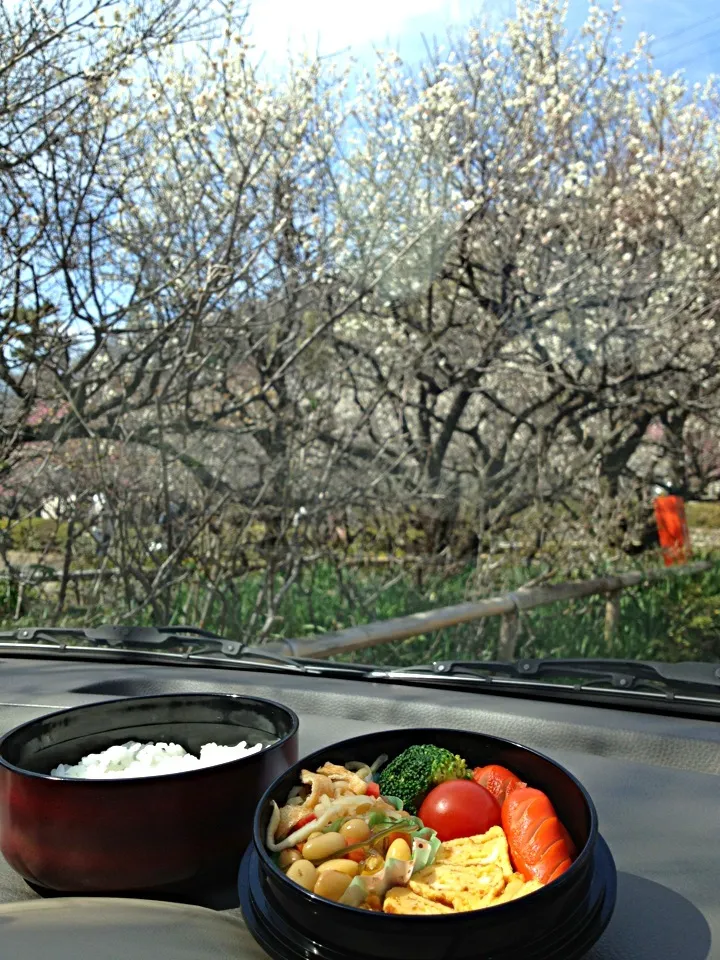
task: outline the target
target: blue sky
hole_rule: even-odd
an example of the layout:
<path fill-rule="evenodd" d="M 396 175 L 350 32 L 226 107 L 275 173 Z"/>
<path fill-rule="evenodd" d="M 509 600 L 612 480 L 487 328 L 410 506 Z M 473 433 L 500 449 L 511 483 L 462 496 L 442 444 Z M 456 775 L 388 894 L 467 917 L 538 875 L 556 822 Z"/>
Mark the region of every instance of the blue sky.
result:
<path fill-rule="evenodd" d="M 484 11 L 500 18 L 513 8 L 513 0 L 358 0 L 251 0 L 250 24 L 254 40 L 269 62 L 282 62 L 288 48 L 297 49 L 304 45 L 317 46 L 323 54 L 333 54 L 350 49 L 361 57 L 368 55 L 374 46 L 392 47 L 411 60 L 421 55 L 423 50 L 422 34 L 443 36 L 449 27 L 458 27 Z M 625 35 L 629 45 L 642 30 L 658 38 L 654 44 L 659 66 L 668 71 L 684 67 L 691 81 L 702 80 L 711 72 L 720 72 L 720 5 L 717 0 L 624 0 Z M 582 23 L 588 6 L 587 0 L 570 0 L 569 27 L 573 29 Z"/>

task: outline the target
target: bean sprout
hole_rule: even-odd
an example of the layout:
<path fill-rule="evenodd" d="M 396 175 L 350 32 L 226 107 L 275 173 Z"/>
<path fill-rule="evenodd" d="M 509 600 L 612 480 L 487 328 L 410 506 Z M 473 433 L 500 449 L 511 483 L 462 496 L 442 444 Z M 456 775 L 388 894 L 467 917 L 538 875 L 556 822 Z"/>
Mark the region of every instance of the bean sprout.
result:
<path fill-rule="evenodd" d="M 364 781 L 369 782 L 377 771 L 388 759 L 388 754 L 382 754 L 369 766 L 364 761 L 349 761 L 344 764 L 345 768 L 357 773 Z"/>
<path fill-rule="evenodd" d="M 340 817 L 355 810 L 359 806 L 367 805 L 370 799 L 366 796 L 350 795 L 341 797 L 330 803 L 322 812 L 318 809 L 320 804 L 316 805 L 315 811 L 317 815 L 311 822 L 296 830 L 283 840 L 279 842 L 275 842 L 275 834 L 280 822 L 280 810 L 276 802 L 272 801 L 272 812 L 266 835 L 266 842 L 269 849 L 273 852 L 278 852 L 295 846 L 300 842 L 304 841 L 310 833 L 320 830 Z"/>
<path fill-rule="evenodd" d="M 372 774 L 374 775 L 378 770 L 382 766 L 387 762 L 388 758 L 388 754 L 381 754 L 373 763 L 370 768 Z"/>

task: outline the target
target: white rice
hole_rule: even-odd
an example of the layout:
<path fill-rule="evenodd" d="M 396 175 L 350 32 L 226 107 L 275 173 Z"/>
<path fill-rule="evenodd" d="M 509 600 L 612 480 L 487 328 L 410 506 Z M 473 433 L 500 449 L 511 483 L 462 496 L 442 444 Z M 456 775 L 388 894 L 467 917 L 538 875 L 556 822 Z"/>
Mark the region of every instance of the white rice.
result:
<path fill-rule="evenodd" d="M 52 776 L 81 779 L 104 779 L 153 776 L 198 769 L 249 756 L 263 749 L 263 744 L 258 743 L 252 746 L 243 741 L 232 747 L 209 742 L 201 747 L 199 757 L 187 752 L 181 745 L 172 743 L 143 743 L 129 740 L 126 744 L 112 746 L 101 752 L 85 756 L 76 765 L 60 764 L 51 771 Z"/>

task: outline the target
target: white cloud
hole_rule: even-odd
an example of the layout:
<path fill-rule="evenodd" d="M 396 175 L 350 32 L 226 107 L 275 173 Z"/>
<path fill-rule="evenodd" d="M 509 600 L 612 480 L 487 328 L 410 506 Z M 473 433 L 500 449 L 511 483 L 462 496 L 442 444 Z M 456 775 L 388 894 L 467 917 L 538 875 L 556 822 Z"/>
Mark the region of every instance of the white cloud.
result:
<path fill-rule="evenodd" d="M 257 52 L 278 63 L 286 58 L 288 50 L 295 52 L 308 48 L 326 55 L 349 49 L 358 52 L 369 45 L 405 45 L 406 39 L 414 43 L 423 32 L 441 34 L 449 27 L 465 23 L 482 9 L 482 0 L 256 0 L 251 4 L 248 24 Z"/>

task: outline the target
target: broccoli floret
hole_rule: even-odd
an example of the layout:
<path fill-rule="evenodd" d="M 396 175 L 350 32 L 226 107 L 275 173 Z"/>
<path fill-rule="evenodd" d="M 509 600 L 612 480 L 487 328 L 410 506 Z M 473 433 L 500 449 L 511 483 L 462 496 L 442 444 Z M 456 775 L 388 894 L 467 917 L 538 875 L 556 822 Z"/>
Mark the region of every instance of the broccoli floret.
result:
<path fill-rule="evenodd" d="M 403 808 L 411 814 L 415 814 L 426 793 L 435 786 L 448 780 L 470 778 L 472 775 L 464 760 L 446 749 L 427 744 L 410 746 L 386 766 L 377 779 L 381 794 L 399 798 L 403 804 Z"/>

